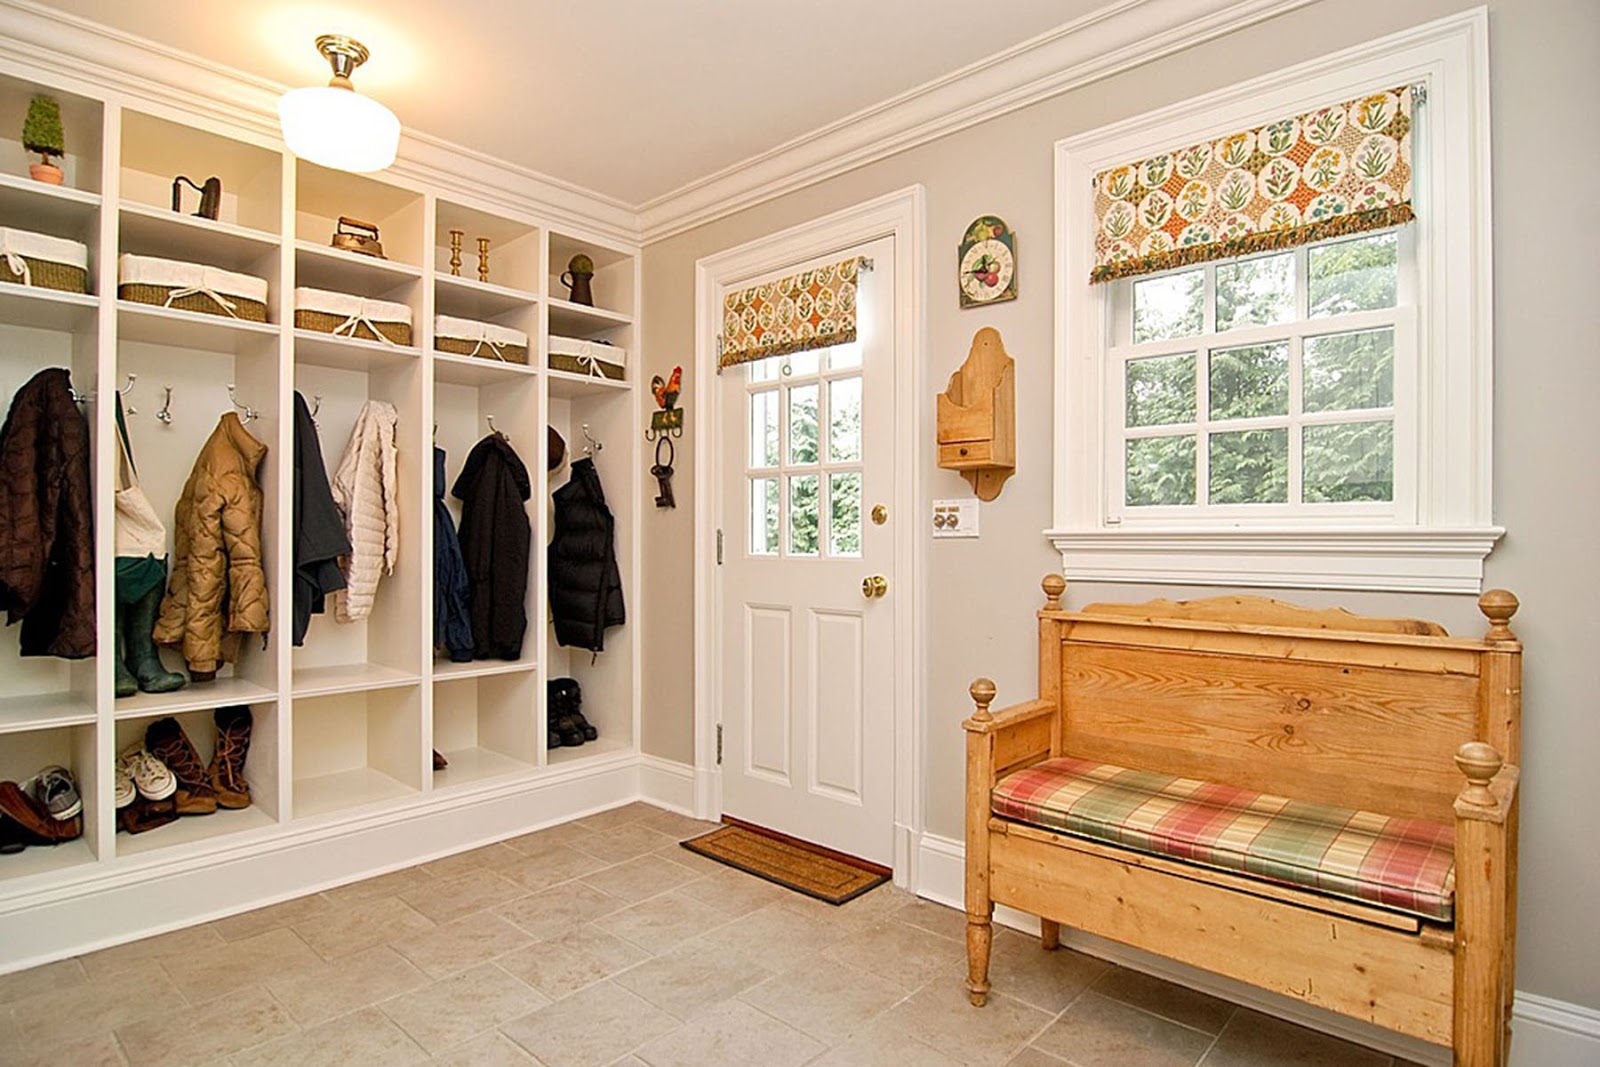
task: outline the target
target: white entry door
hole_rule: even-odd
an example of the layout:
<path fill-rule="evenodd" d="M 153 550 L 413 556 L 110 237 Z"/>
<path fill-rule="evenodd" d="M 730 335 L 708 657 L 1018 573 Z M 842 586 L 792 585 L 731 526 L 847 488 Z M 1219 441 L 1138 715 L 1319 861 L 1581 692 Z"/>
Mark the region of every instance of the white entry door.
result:
<path fill-rule="evenodd" d="M 912 416 L 894 411 L 894 240 L 887 238 L 855 250 L 873 262 L 859 277 L 857 342 L 729 368 L 720 375 L 721 679 L 723 813 L 889 867 L 893 862 L 895 679 L 894 675 L 895 525 L 910 518 L 889 512 L 895 498 L 895 418 Z"/>

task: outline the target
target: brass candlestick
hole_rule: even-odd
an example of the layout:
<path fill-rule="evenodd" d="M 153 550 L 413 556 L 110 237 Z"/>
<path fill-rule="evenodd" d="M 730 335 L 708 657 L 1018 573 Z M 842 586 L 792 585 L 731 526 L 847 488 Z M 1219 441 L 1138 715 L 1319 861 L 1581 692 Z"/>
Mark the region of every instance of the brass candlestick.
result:
<path fill-rule="evenodd" d="M 488 258 L 490 243 L 490 239 L 486 237 L 477 237 L 479 263 L 478 267 L 479 281 L 487 283 L 489 280 L 489 271 Z"/>
<path fill-rule="evenodd" d="M 460 276 L 462 242 L 464 235 L 464 231 L 452 228 L 449 232 L 451 254 L 449 262 L 451 276 Z"/>

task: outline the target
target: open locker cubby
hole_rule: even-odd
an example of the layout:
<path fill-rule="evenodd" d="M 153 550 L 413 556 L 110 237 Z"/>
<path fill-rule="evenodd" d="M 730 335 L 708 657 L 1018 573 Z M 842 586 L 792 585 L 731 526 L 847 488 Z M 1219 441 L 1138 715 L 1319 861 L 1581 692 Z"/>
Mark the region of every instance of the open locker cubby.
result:
<path fill-rule="evenodd" d="M 363 405 L 369 400 L 385 401 L 396 408 L 396 467 L 399 526 L 396 562 L 391 573 L 381 573 L 370 617 L 345 623 L 338 620 L 334 598 L 329 597 L 324 614 L 313 616 L 303 646 L 294 649 L 292 690 L 296 698 L 419 681 L 426 638 L 422 630 L 431 596 L 431 562 L 424 568 L 423 521 L 431 516 L 429 503 L 422 495 L 425 456 L 430 477 L 431 459 L 424 445 L 421 359 L 373 344 L 350 352 L 363 355 L 364 369 L 347 366 L 345 350 L 317 348 L 308 353 L 302 340 L 296 339 L 295 387 L 313 409 L 324 462 L 331 482 L 336 475 Z M 333 354 L 338 365 L 313 362 Z"/>
<path fill-rule="evenodd" d="M 76 781 L 83 804 L 83 835 L 71 841 L 39 846 L 29 845 L 20 853 L 0 856 L 0 883 L 94 861 L 98 822 L 98 782 L 111 780 L 96 776 L 96 726 L 91 722 L 70 726 L 5 732 L 0 727 L 0 780 L 22 783 L 46 766 L 57 765 L 65 767 Z"/>
<path fill-rule="evenodd" d="M 98 101 L 7 75 L 0 75 L 0 224 L 55 232 L 37 212 L 60 212 L 72 218 L 96 204 L 101 187 L 103 140 L 103 105 Z M 36 94 L 54 98 L 60 106 L 65 154 L 53 161 L 64 173 L 63 183 L 57 187 L 33 180 L 28 173 L 29 165 L 40 161 L 38 156 L 23 149 L 21 135 L 30 102 Z M 93 235 L 85 231 L 82 235 L 59 234 L 92 244 Z M 17 205 L 27 203 L 26 211 L 19 211 Z"/>
<path fill-rule="evenodd" d="M 425 197 L 421 192 L 365 176 L 328 169 L 302 160 L 296 161 L 295 237 L 297 250 L 307 252 L 324 261 L 320 269 L 347 271 L 349 279 L 422 274 L 426 214 Z M 379 231 L 384 258 L 332 248 L 331 243 L 342 216 L 375 226 Z M 301 278 L 299 284 L 321 284 Z M 339 285 L 323 286 L 353 291 Z"/>
<path fill-rule="evenodd" d="M 211 814 L 182 816 L 177 821 L 137 835 L 117 832 L 115 849 L 118 856 L 137 855 L 156 850 L 274 826 L 280 818 L 278 730 L 277 706 L 272 700 L 248 705 L 252 716 L 251 740 L 245 766 L 245 777 L 250 786 L 251 806 L 240 809 L 219 808 Z M 216 744 L 215 708 L 231 706 L 224 701 L 215 705 L 184 711 L 173 715 L 196 750 L 201 764 L 209 768 Z M 134 745 L 143 744 L 149 726 L 163 716 L 152 714 L 134 718 L 120 718 L 116 724 L 114 756 Z"/>
<path fill-rule="evenodd" d="M 529 772 L 538 764 L 541 727 L 537 713 L 536 688 L 540 678 L 531 667 L 471 677 L 439 677 L 434 680 L 432 706 L 433 748 L 445 756 L 449 765 L 432 773 L 434 789 L 445 789 L 490 777 Z"/>
<path fill-rule="evenodd" d="M 496 322 L 535 334 L 536 324 L 500 320 L 501 314 L 526 309 L 538 299 L 541 231 L 532 224 L 505 219 L 476 209 L 441 200 L 436 204 L 436 221 L 432 254 L 437 310 L 440 314 Z M 451 274 L 451 230 L 461 231 L 459 275 Z M 479 238 L 488 238 L 488 280 L 479 280 Z"/>
<path fill-rule="evenodd" d="M 294 699 L 292 729 L 293 817 L 297 819 L 324 815 L 365 805 L 409 797 L 422 789 L 424 749 L 420 686 L 411 685 Z"/>

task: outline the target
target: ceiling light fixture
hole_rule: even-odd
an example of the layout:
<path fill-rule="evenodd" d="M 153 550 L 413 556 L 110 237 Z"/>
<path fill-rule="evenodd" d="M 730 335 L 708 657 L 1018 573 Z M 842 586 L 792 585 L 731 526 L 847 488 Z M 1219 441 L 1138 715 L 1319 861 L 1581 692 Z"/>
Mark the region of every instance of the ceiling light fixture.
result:
<path fill-rule="evenodd" d="M 381 171 L 395 161 L 401 127 L 395 115 L 384 105 L 353 90 L 349 75 L 370 57 L 367 49 L 359 42 L 341 35 L 321 35 L 316 40 L 316 47 L 332 66 L 333 76 L 326 87 L 301 88 L 284 93 L 278 104 L 284 140 L 297 157 L 330 168 L 353 172 Z"/>

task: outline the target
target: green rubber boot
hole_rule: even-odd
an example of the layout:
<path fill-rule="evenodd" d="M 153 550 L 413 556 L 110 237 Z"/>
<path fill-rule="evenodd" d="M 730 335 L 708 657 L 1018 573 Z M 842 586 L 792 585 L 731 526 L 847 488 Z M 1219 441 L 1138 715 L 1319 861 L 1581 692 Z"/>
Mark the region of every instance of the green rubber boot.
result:
<path fill-rule="evenodd" d="M 129 666 L 136 677 L 138 689 L 151 693 L 167 693 L 181 689 L 189 683 L 187 678 L 183 673 L 167 671 L 162 663 L 152 635 L 157 618 L 163 588 L 158 584 L 129 607 L 126 636 L 127 658 Z"/>
<path fill-rule="evenodd" d="M 115 696 L 120 698 L 133 695 L 138 692 L 137 681 L 126 665 L 124 651 L 125 617 L 128 609 L 118 601 L 115 606 L 114 614 L 115 632 L 113 647 L 113 658 L 115 666 Z"/>

